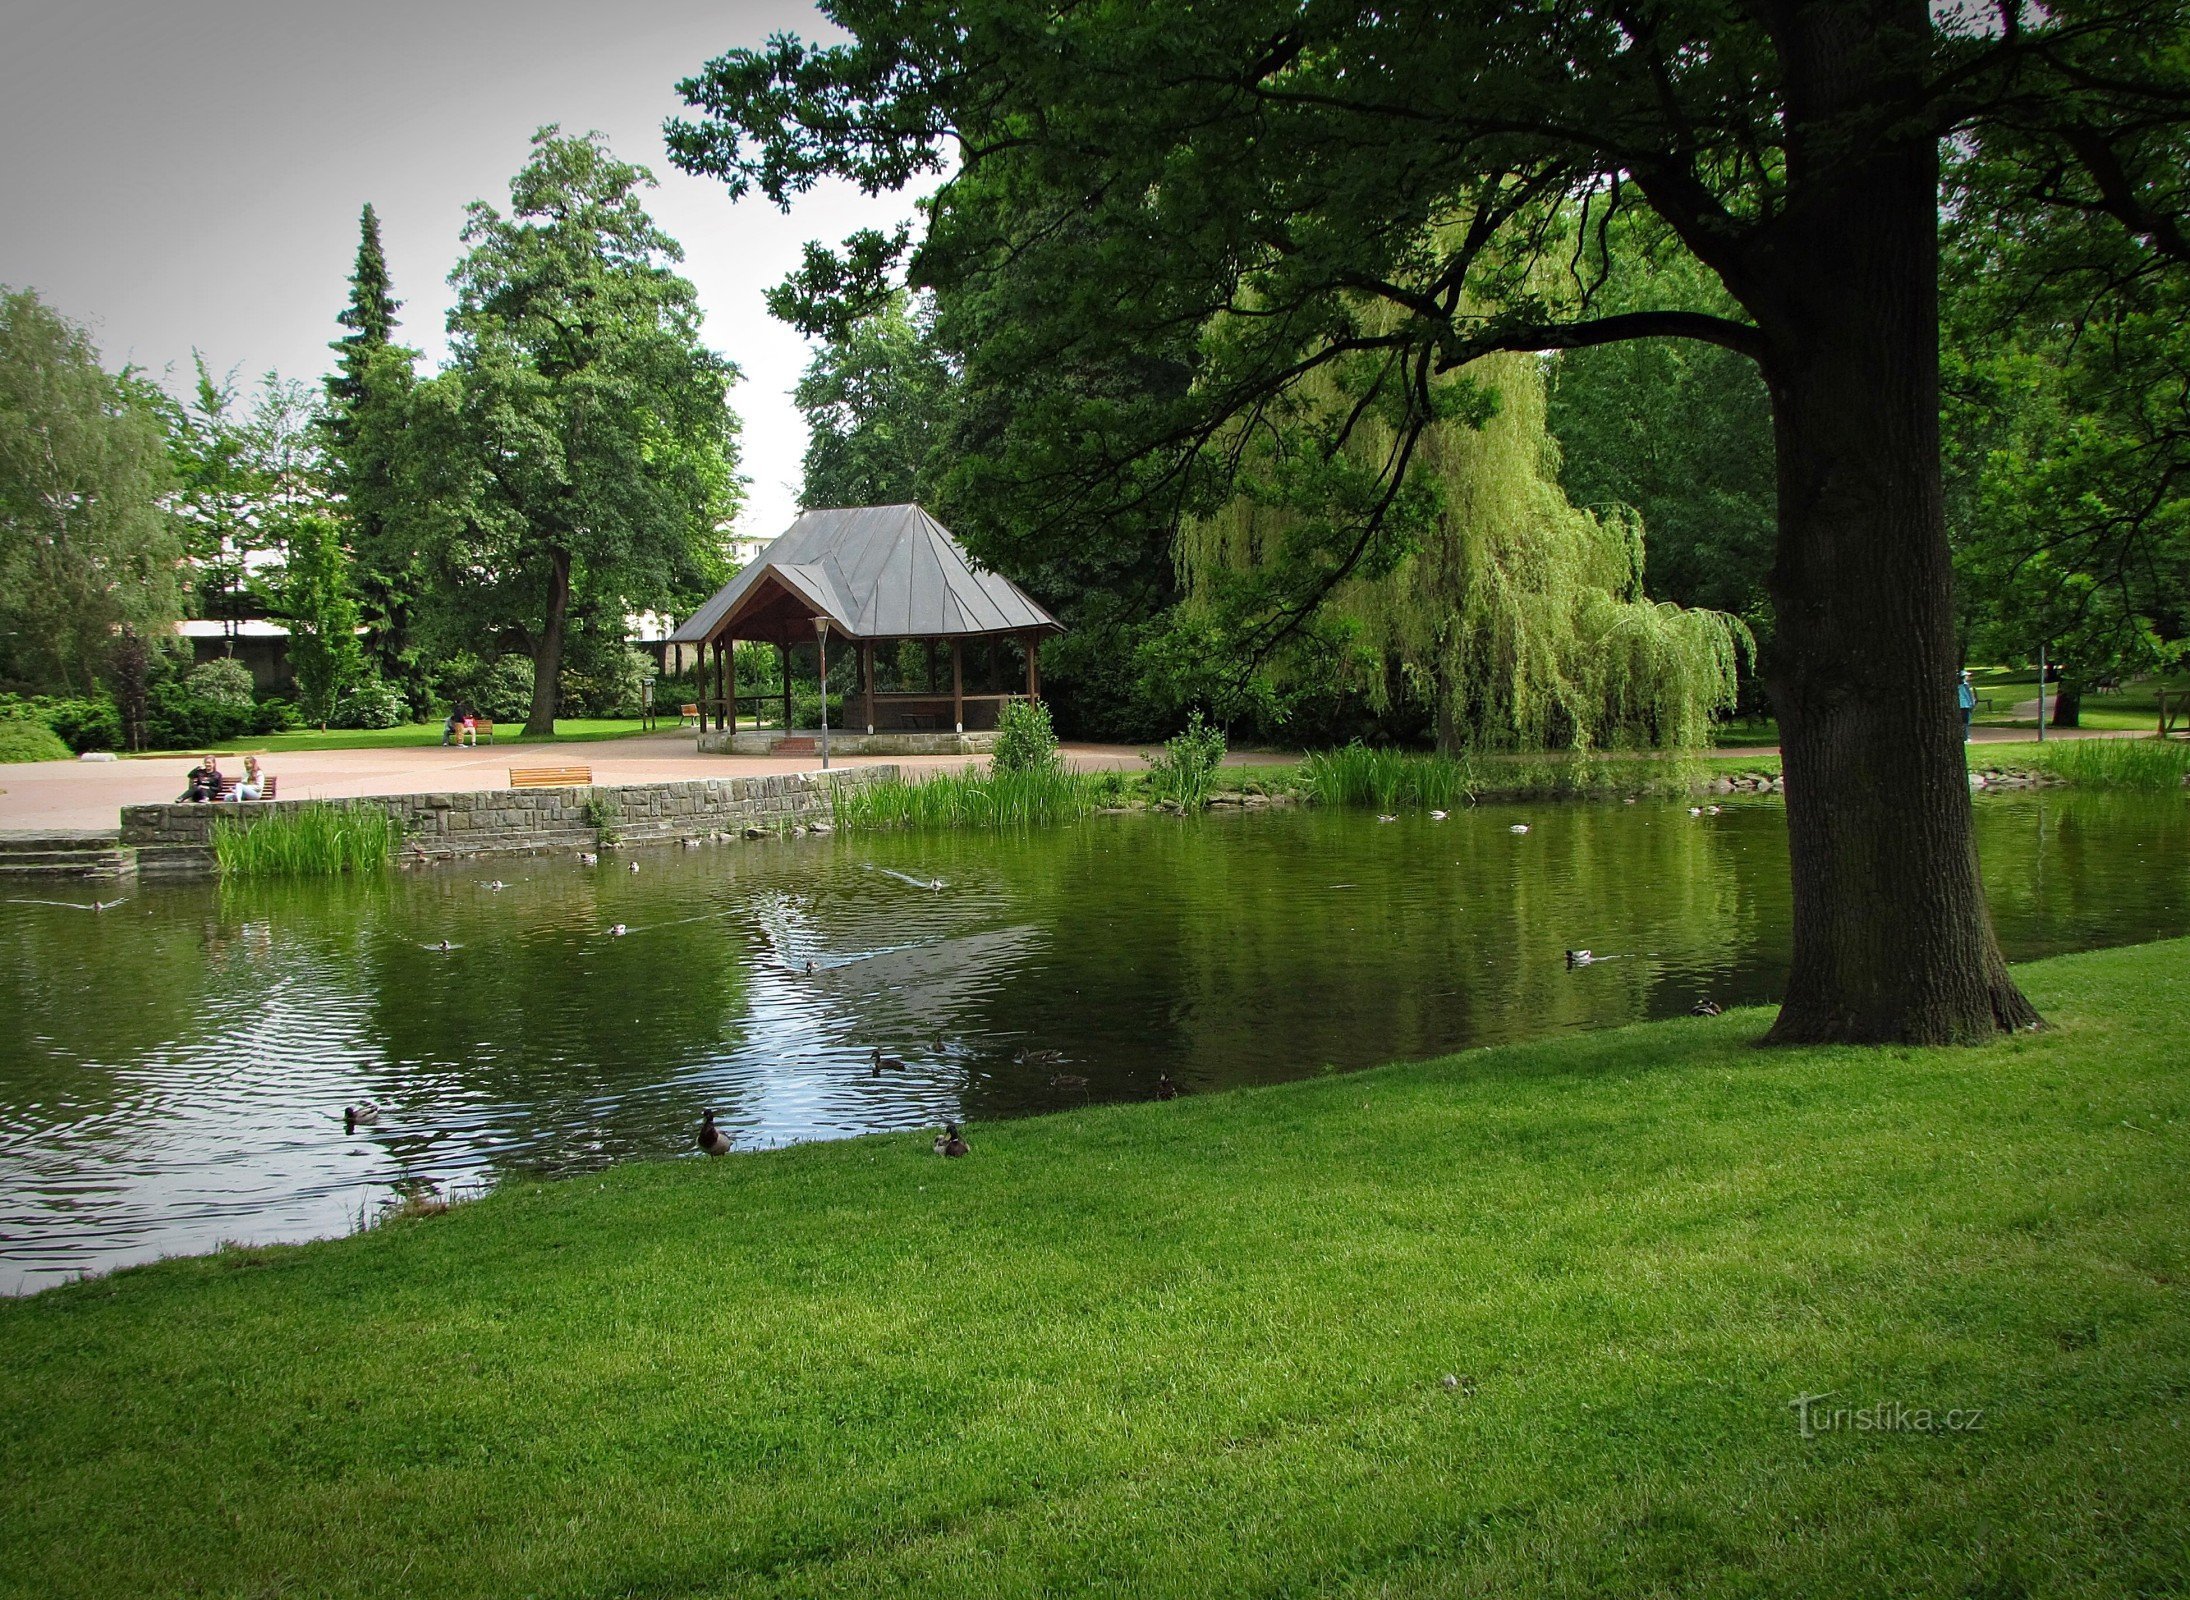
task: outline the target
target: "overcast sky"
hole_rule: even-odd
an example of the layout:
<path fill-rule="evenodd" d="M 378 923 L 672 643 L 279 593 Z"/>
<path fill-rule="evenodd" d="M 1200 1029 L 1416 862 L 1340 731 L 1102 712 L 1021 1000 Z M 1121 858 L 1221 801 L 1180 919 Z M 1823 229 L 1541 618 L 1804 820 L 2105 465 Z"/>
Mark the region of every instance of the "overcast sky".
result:
<path fill-rule="evenodd" d="M 799 0 L 372 0 L 0 0 L 0 284 L 35 288 L 55 308 L 90 326 L 110 367 L 131 361 L 186 381 L 193 346 L 217 368 L 316 379 L 327 369 L 366 200 L 379 212 L 406 341 L 439 360 L 464 204 L 477 197 L 501 204 L 538 125 L 605 132 L 616 155 L 654 170 L 651 213 L 682 245 L 706 315 L 705 338 L 744 370 L 732 401 L 743 420 L 743 472 L 752 481 L 741 531 L 773 534 L 793 515 L 805 430 L 787 395 L 809 355 L 805 341 L 767 315 L 761 293 L 792 269 L 807 238 L 835 241 L 861 225 L 887 226 L 912 209 L 901 196 L 869 200 L 847 187 L 815 192 L 787 216 L 757 197 L 732 205 L 721 185 L 672 171 L 660 135 L 663 118 L 682 109 L 673 85 L 715 55 L 782 30 L 828 38 L 826 22 Z"/>

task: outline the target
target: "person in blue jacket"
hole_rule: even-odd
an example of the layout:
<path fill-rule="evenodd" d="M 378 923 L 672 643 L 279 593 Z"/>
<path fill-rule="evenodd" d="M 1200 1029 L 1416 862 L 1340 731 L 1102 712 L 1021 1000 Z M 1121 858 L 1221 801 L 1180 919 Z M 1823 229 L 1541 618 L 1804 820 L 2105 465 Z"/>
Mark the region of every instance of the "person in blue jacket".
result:
<path fill-rule="evenodd" d="M 1972 722 L 1976 701 L 1971 672 L 1967 669 L 1962 669 L 1957 686 L 1957 699 L 1960 710 L 1965 742 L 1969 742 L 1971 738 Z"/>

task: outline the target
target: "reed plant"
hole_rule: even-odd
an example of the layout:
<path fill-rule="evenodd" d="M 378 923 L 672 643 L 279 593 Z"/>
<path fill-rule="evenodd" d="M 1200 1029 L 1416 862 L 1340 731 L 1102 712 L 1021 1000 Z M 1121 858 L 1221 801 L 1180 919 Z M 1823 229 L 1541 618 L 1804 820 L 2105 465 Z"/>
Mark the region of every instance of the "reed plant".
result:
<path fill-rule="evenodd" d="M 1337 750 L 1311 753 L 1305 758 L 1302 775 L 1304 790 L 1314 803 L 1325 806 L 1371 808 L 1385 812 L 1408 808 L 1448 809 L 1471 800 L 1476 786 L 1468 762 L 1440 754 L 1367 746 L 1357 741 Z"/>
<path fill-rule="evenodd" d="M 2153 737 L 2134 739 L 2087 739 L 2059 741 L 2031 758 L 2039 766 L 2067 782 L 2084 788 L 2166 790 L 2181 788 L 2190 776 L 2190 743 Z"/>
<path fill-rule="evenodd" d="M 376 806 L 314 803 L 253 818 L 219 818 L 213 827 L 212 846 L 223 878 L 325 877 L 382 872 L 400 839 L 400 827 L 386 811 Z"/>
<path fill-rule="evenodd" d="M 854 785 L 837 785 L 832 791 L 832 815 L 837 826 L 848 830 L 923 827 L 1019 828 L 1073 820 L 1087 816 L 1099 803 L 1094 776 L 1059 766 L 1017 771 L 974 769 L 939 773 L 917 782 L 894 779 Z"/>

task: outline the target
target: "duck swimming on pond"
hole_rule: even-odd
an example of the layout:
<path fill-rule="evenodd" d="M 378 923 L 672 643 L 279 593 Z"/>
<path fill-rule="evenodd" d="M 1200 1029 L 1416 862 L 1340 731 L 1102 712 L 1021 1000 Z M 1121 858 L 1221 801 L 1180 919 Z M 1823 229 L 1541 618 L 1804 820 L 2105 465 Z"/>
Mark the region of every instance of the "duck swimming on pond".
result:
<path fill-rule="evenodd" d="M 1593 963 L 1597 959 L 1589 949 L 1567 949 L 1565 953 L 1566 966 L 1570 969 L 1586 966 Z"/>
<path fill-rule="evenodd" d="M 1089 1087 L 1090 1081 L 1086 1076 L 1072 1073 L 1060 1073 L 1051 1076 L 1049 1082 L 1051 1087 L 1060 1090 L 1085 1092 Z"/>
<path fill-rule="evenodd" d="M 608 931 L 610 936 L 620 938 L 626 936 L 629 930 L 625 924 L 619 922 L 611 926 Z"/>
<path fill-rule="evenodd" d="M 1379 814 L 1376 819 L 1378 823 L 1383 824 L 1395 823 L 1398 819 L 1396 815 L 1390 814 Z"/>
<path fill-rule="evenodd" d="M 598 865 L 600 857 L 597 853 L 580 851 L 578 857 L 582 865 L 590 866 Z"/>
<path fill-rule="evenodd" d="M 1530 830 L 1530 825 L 1525 823 L 1516 823 L 1509 826 L 1509 832 L 1516 834 L 1527 834 Z"/>
<path fill-rule="evenodd" d="M 1014 1055 L 1015 1064 L 1036 1066 L 1043 1065 L 1052 1065 L 1062 1061 L 1063 1051 L 1054 1049 L 1038 1050 L 1021 1049 Z"/>
<path fill-rule="evenodd" d="M 346 1106 L 344 1110 L 345 1133 L 353 1133 L 361 1126 L 368 1127 L 377 1123 L 381 1115 L 380 1107 L 370 1102 L 362 1102 L 355 1105 Z"/>
<path fill-rule="evenodd" d="M 638 861 L 632 861 L 629 865 L 629 871 L 634 874 L 638 873 L 640 869 Z"/>
<path fill-rule="evenodd" d="M 871 1053 L 870 1076 L 878 1076 L 886 1070 L 903 1070 L 907 1064 L 900 1058 L 885 1056 L 879 1047 L 874 1047 Z"/>
<path fill-rule="evenodd" d="M 1447 819 L 1448 813 L 1443 810 L 1433 810 L 1428 814 L 1432 821 L 1442 821 Z"/>
<path fill-rule="evenodd" d="M 715 1111 L 710 1108 L 703 1112 L 703 1120 L 696 1138 L 696 1147 L 712 1157 L 726 1155 L 731 1150 L 731 1142 L 728 1137 L 715 1123 Z"/>

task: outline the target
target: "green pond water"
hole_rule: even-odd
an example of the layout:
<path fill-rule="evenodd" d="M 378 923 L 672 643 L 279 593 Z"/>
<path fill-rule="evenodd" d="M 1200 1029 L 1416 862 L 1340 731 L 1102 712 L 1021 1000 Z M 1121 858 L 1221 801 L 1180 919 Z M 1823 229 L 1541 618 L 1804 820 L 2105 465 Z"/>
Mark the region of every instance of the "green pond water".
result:
<path fill-rule="evenodd" d="M 743 1148 L 1146 1097 L 1166 1071 L 1190 1094 L 1684 1012 L 1705 995 L 1727 1005 L 1771 1001 L 1781 985 L 1789 935 L 1783 814 L 1775 801 L 1755 800 L 1698 818 L 1676 803 L 1485 806 L 1439 821 L 1306 811 L 1110 818 L 1028 835 L 870 835 L 640 851 L 588 868 L 566 855 L 395 873 L 379 883 L 137 886 L 120 909 L 92 914 L 74 886 L 19 892 L 0 919 L 0 1290 L 18 1292 L 161 1254 L 345 1232 L 394 1195 L 690 1152 L 698 1112 L 709 1105 Z M 2190 932 L 2190 807 L 2181 796 L 2051 792 L 1977 800 L 1986 881 L 2003 941 L 2014 959 Z M 382 1108 L 378 1124 L 345 1134 L 341 1108 L 365 1100 Z M 1569 971 L 1570 946 L 1611 958 Z M 874 1048 L 906 1064 L 876 1076 Z"/>

